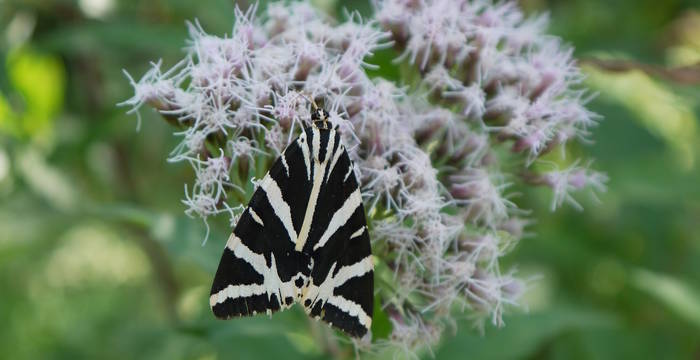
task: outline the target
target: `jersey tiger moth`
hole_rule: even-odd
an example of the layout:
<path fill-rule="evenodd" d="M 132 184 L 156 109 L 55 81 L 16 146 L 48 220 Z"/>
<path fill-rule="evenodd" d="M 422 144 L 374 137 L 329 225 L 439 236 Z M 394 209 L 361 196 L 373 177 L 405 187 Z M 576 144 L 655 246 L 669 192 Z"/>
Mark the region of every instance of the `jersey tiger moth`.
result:
<path fill-rule="evenodd" d="M 336 129 L 329 128 L 326 110 L 316 108 L 312 115 L 312 126 L 306 128 L 282 153 L 261 181 L 228 240 L 214 278 L 210 298 L 210 305 L 215 316 L 222 319 L 273 312 L 291 307 L 296 301 L 302 305 L 309 316 L 320 319 L 354 337 L 363 337 L 371 327 L 373 308 L 373 262 L 361 193 L 352 163 Z"/>

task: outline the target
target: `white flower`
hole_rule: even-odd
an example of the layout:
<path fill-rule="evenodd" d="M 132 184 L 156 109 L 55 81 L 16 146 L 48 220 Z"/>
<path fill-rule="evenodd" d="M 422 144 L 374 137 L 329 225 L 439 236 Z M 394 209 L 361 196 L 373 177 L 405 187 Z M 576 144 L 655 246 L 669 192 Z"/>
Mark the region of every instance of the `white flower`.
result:
<path fill-rule="evenodd" d="M 450 191 L 453 197 L 458 204 L 463 204 L 469 218 L 475 222 L 480 222 L 490 227 L 494 227 L 501 222 L 507 219 L 511 210 L 518 207 L 504 196 L 503 193 L 510 184 L 502 182 L 500 176 L 488 173 L 485 169 L 476 168 L 474 169 L 465 169 L 464 173 L 452 176 L 451 180 L 452 184 Z"/>
<path fill-rule="evenodd" d="M 486 104 L 486 95 L 480 84 L 475 83 L 466 87 L 460 86 L 454 90 L 446 91 L 443 96 L 448 97 L 456 98 L 459 102 L 463 104 L 463 114 L 469 118 L 473 118 L 480 119 L 486 111 L 485 102 Z"/>
<path fill-rule="evenodd" d="M 551 210 L 554 211 L 566 201 L 580 211 L 584 208 L 572 197 L 571 193 L 586 188 L 590 188 L 595 191 L 602 192 L 606 190 L 605 184 L 609 178 L 604 174 L 590 169 L 590 164 L 580 166 L 576 162 L 564 170 L 555 170 L 545 173 L 541 177 L 541 182 L 552 189 L 554 193 L 551 205 Z M 595 197 L 595 192 L 591 194 Z"/>
<path fill-rule="evenodd" d="M 442 329 L 438 326 L 424 322 L 418 315 L 410 315 L 403 317 L 390 317 L 393 330 L 391 336 L 392 345 L 397 347 L 406 355 L 418 359 L 415 349 L 420 347 L 424 344 L 431 344 L 436 343 L 440 336 Z"/>

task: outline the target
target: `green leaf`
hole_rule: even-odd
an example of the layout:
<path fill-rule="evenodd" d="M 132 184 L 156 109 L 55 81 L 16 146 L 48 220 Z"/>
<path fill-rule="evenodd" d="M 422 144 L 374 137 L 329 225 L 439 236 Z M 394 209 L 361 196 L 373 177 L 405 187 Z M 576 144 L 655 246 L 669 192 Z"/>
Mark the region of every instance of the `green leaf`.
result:
<path fill-rule="evenodd" d="M 694 324 L 695 326 L 700 327 L 700 295 L 697 290 L 680 280 L 670 276 L 659 274 L 643 269 L 638 269 L 632 272 L 631 280 L 632 284 L 642 291 L 647 293 L 658 300 L 668 308 L 683 318 Z"/>
<path fill-rule="evenodd" d="M 19 127 L 20 123 L 15 112 L 6 98 L 0 93 L 0 132 L 2 132 L 18 137 L 21 135 L 21 130 Z"/>
<path fill-rule="evenodd" d="M 467 354 L 474 359 L 519 359 L 533 356 L 541 345 L 568 331 L 575 329 L 602 329 L 616 327 L 617 319 L 612 315 L 596 310 L 561 305 L 540 313 L 524 314 L 510 317 L 506 319 L 506 326 L 499 329 L 488 327 L 484 336 L 469 333 L 469 325 L 464 323 L 460 324 L 460 333 L 454 338 L 447 341 L 441 349 L 437 352 L 435 357 L 441 359 L 462 359 Z"/>
<path fill-rule="evenodd" d="M 73 25 L 67 25 L 59 28 L 55 31 L 42 37 L 39 43 L 43 47 L 56 51 L 73 55 L 83 53 L 97 52 L 103 55 L 112 54 L 123 56 L 139 52 L 156 53 L 160 56 L 180 54 L 186 37 L 186 28 L 181 24 L 173 25 L 144 24 L 126 20 L 117 20 L 106 23 L 88 22 Z M 129 53 L 124 53 L 125 48 Z"/>
<path fill-rule="evenodd" d="M 11 110 L 11 104 L 0 98 L 0 115 L 9 114 L 4 120 L 0 120 L 0 128 L 9 129 L 11 134 L 22 137 L 33 137 L 37 135 L 50 133 L 55 117 L 60 111 L 63 105 L 65 90 L 65 72 L 63 64 L 58 57 L 51 55 L 36 52 L 27 47 L 19 47 L 8 54 L 6 67 L 11 86 L 21 99 L 20 109 Z"/>
<path fill-rule="evenodd" d="M 392 325 L 389 318 L 385 312 L 382 308 L 382 304 L 380 300 L 380 296 L 374 296 L 374 304 L 373 319 L 371 328 L 373 341 L 380 339 L 387 339 L 392 331 Z"/>
<path fill-rule="evenodd" d="M 691 169 L 695 160 L 695 153 L 697 149 L 697 125 L 698 120 L 693 111 L 692 102 L 676 94 L 673 89 L 653 79 L 648 75 L 638 70 L 617 74 L 613 74 L 586 67 L 585 69 L 588 76 L 587 83 L 600 92 L 609 99 L 619 103 L 636 115 L 636 119 L 651 133 L 665 141 L 676 154 L 682 165 L 685 169 Z"/>

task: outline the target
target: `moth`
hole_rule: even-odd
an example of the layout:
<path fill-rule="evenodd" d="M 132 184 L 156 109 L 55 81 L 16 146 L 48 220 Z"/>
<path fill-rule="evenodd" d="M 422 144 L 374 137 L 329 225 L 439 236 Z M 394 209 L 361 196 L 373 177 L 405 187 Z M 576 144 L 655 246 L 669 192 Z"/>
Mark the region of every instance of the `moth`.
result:
<path fill-rule="evenodd" d="M 268 314 L 291 307 L 295 303 L 300 303 L 309 316 L 322 320 L 353 337 L 363 337 L 371 327 L 373 308 L 373 262 L 362 197 L 352 163 L 337 131 L 329 126 L 327 112 L 321 108 L 315 108 L 312 113 L 312 126 L 307 127 L 282 153 L 261 181 L 228 240 L 213 281 L 210 298 L 210 305 L 215 316 L 222 319 L 266 313 Z"/>

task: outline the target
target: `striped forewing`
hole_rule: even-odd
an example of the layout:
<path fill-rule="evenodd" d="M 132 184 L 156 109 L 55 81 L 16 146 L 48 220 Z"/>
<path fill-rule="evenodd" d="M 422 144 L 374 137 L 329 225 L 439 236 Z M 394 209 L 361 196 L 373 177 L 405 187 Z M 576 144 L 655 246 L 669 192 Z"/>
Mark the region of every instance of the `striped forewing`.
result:
<path fill-rule="evenodd" d="M 342 144 L 340 135 L 334 129 L 321 129 L 314 126 L 308 128 L 292 143 L 287 147 L 261 181 L 228 240 L 213 282 L 209 303 L 216 317 L 226 319 L 264 312 L 269 313 L 301 303 L 309 315 L 322 320 L 352 336 L 360 337 L 365 335 L 371 327 L 373 307 L 373 264 L 361 193 L 347 152 Z"/>

